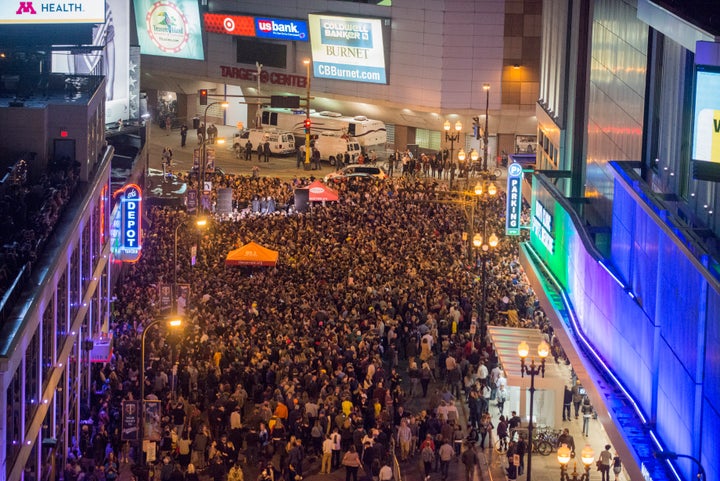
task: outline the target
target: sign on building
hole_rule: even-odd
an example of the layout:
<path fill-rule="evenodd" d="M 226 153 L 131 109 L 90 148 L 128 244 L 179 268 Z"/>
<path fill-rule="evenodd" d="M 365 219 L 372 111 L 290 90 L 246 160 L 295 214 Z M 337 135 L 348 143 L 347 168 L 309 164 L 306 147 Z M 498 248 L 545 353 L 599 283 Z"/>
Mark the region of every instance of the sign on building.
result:
<path fill-rule="evenodd" d="M 507 191 L 506 224 L 506 235 L 516 236 L 520 235 L 522 200 L 522 183 L 523 167 L 518 163 L 511 163 L 508 168 Z"/>
<path fill-rule="evenodd" d="M 119 196 L 118 206 L 113 212 L 111 224 L 111 251 L 115 260 L 125 262 L 135 262 L 140 258 L 142 247 L 142 190 L 136 184 L 129 184 L 115 193 Z"/>

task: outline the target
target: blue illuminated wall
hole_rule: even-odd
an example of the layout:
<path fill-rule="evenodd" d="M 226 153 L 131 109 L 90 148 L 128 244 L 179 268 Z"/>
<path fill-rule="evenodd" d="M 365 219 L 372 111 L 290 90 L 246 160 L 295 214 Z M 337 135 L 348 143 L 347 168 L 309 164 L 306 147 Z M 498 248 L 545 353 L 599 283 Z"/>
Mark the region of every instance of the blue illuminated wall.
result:
<path fill-rule="evenodd" d="M 535 176 L 533 183 L 533 211 L 537 199 L 552 214 L 554 243 L 552 251 L 536 235 L 531 234 L 531 245 L 565 290 L 576 314 L 580 329 L 606 363 L 629 391 L 647 420 L 667 449 L 700 458 L 708 474 L 707 479 L 720 479 L 720 441 L 717 434 L 720 423 L 720 355 L 716 352 L 720 342 L 720 299 L 716 283 L 708 282 L 698 261 L 676 243 L 672 233 L 632 191 L 628 184 L 616 180 L 613 205 L 612 252 L 610 259 L 603 259 L 582 227 L 582 223 L 571 207 L 543 176 Z M 694 479 L 694 467 L 689 463 L 680 463 L 683 479 Z M 617 280 L 603 267 L 603 263 L 616 275 Z"/>

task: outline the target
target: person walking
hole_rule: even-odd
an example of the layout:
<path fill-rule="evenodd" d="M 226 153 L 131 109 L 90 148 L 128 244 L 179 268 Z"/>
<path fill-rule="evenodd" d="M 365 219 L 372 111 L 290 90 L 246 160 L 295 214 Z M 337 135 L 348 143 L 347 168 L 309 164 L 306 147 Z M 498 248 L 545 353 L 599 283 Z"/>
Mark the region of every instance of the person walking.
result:
<path fill-rule="evenodd" d="M 477 453 L 475 450 L 474 444 L 470 443 L 465 450 L 461 455 L 461 460 L 465 468 L 466 477 L 466 481 L 473 481 L 474 475 L 476 469 L 479 464 L 479 458 Z"/>
<path fill-rule="evenodd" d="M 188 129 L 187 124 L 183 123 L 180 128 L 181 143 L 181 147 L 185 147 L 186 143 Z"/>
<path fill-rule="evenodd" d="M 613 456 L 610 450 L 612 445 L 605 445 L 605 449 L 600 453 L 598 461 L 598 468 L 601 473 L 601 481 L 609 481 L 610 472 L 611 466 L 613 462 Z"/>
<path fill-rule="evenodd" d="M 455 454 L 453 446 L 449 443 L 452 442 L 448 439 L 444 439 L 443 444 L 440 446 L 438 454 L 440 459 L 440 470 L 442 478 L 442 481 L 446 480 L 448 476 L 449 466 L 450 462 Z"/>
<path fill-rule="evenodd" d="M 587 395 L 584 400 L 582 405 L 583 425 L 582 429 L 583 433 L 586 437 L 589 435 L 589 425 L 591 417 L 593 412 L 593 408 Z"/>
<path fill-rule="evenodd" d="M 563 412 L 562 416 L 564 421 L 569 421 L 571 417 L 571 407 L 573 398 L 573 394 L 566 384 L 564 388 L 563 405 Z"/>
<path fill-rule="evenodd" d="M 363 465 L 358 454 L 353 444 L 351 444 L 348 450 L 343 457 L 342 464 L 346 470 L 346 476 L 345 480 L 348 481 L 352 480 L 357 481 L 357 476 L 359 468 Z"/>
<path fill-rule="evenodd" d="M 572 388 L 572 402 L 574 406 L 574 413 L 575 419 L 579 419 L 579 412 L 582 401 L 583 401 L 584 391 L 578 380 Z"/>
<path fill-rule="evenodd" d="M 621 459 L 616 451 L 614 458 L 613 456 L 612 470 L 613 469 L 614 477 L 615 481 L 619 481 L 619 474 L 621 473 L 622 469 L 622 464 Z"/>
<path fill-rule="evenodd" d="M 423 398 L 427 397 L 427 392 L 430 381 L 434 379 L 434 375 L 427 362 L 423 362 L 422 367 L 420 373 L 420 380 L 422 388 Z"/>
<path fill-rule="evenodd" d="M 432 473 L 432 466 L 435 459 L 435 453 L 433 448 L 431 444 L 426 444 L 422 450 L 420 454 L 422 463 L 424 467 L 424 473 L 426 481 L 430 476 L 431 471 Z"/>

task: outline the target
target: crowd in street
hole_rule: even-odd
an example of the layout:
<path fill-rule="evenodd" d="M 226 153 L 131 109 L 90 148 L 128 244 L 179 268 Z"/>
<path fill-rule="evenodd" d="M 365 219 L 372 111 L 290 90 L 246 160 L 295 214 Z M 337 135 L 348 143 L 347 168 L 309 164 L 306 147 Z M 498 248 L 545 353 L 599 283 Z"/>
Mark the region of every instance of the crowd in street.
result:
<path fill-rule="evenodd" d="M 64 479 L 79 479 L 83 471 L 112 480 L 118 462 L 140 462 L 139 445 L 122 441 L 119 433 L 121 400 L 137 399 L 144 381 L 146 398 L 162 402 L 157 454 L 148 459 L 159 468 L 161 481 L 197 478 L 199 472 L 211 479 L 235 481 L 251 474 L 261 479 L 301 480 L 313 459 L 319 460 L 322 474 L 344 467 L 348 481 L 362 474 L 384 481 L 392 478 L 390 450 L 403 461 L 420 460 L 428 476 L 436 467 L 445 480 L 450 459 L 460 459 L 469 481 L 479 462 L 477 444 L 486 440 L 489 399 L 496 399 L 502 373 L 490 342 L 479 334 L 477 323 L 481 298 L 479 259 L 467 257 L 466 218 L 446 184 L 403 177 L 384 181 L 347 179 L 335 184 L 341 201 L 312 208 L 305 214 L 250 216 L 234 221 L 215 220 L 204 232 L 180 229 L 176 274 L 173 252 L 175 227 L 190 224 L 187 212 L 164 207 L 151 209 L 141 260 L 131 266 L 116 290 L 111 322 L 115 337 L 114 361 L 94 371 L 96 399 L 84 412 L 86 438 L 78 439 Z M 500 244 L 489 255 L 486 312 L 490 323 L 539 328 L 553 336 L 518 261 L 517 240 L 501 236 Z M 192 289 L 185 310 L 185 328 L 178 334 L 164 328 L 148 330 L 142 373 L 139 347 L 143 326 L 159 316 L 158 283 L 172 283 L 175 275 L 179 283 L 189 283 Z M 294 188 L 308 179 L 294 181 L 226 175 L 213 184 L 232 188 L 236 202 L 251 204 L 253 197 L 272 197 L 289 203 Z M 225 267 L 226 253 L 251 241 L 280 252 L 276 267 L 250 268 Z M 504 224 L 504 194 L 489 202 L 488 230 L 501 235 Z M 467 402 L 469 426 L 459 424 L 456 400 Z M 190 265 L 190 246 L 198 242 L 197 264 Z"/>

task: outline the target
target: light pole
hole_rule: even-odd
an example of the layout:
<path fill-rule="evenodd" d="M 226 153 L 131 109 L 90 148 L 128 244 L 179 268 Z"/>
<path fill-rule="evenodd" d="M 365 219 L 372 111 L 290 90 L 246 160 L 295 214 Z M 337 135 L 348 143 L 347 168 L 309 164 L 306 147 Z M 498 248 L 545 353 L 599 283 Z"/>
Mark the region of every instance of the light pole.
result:
<path fill-rule="evenodd" d="M 176 299 L 177 301 L 177 282 L 178 260 L 178 232 L 181 225 L 183 225 L 183 222 L 179 222 L 175 228 L 174 237 L 174 271 L 173 294 L 173 304 L 174 312 L 177 313 Z M 205 227 L 207 224 L 207 219 L 203 217 L 196 219 L 195 224 L 198 227 Z"/>
<path fill-rule="evenodd" d="M 674 452 L 668 451 L 664 451 L 660 452 L 657 452 L 652 455 L 659 460 L 675 460 L 679 458 L 689 459 L 695 463 L 698 467 L 698 473 L 697 475 L 698 481 L 706 481 L 706 474 L 704 469 L 702 465 L 698 459 L 690 455 L 678 454 Z"/>
<path fill-rule="evenodd" d="M 449 186 L 452 190 L 452 184 L 454 177 L 455 171 L 453 163 L 454 163 L 454 143 L 459 140 L 460 136 L 460 132 L 462 129 L 462 124 L 459 120 L 455 122 L 454 126 L 455 134 L 450 134 L 451 128 L 450 120 L 446 120 L 443 125 L 443 128 L 445 132 L 445 138 L 446 142 L 450 142 L 450 161 L 451 165 L 450 174 L 450 181 Z"/>
<path fill-rule="evenodd" d="M 468 246 L 468 256 L 473 261 L 471 252 L 472 246 L 480 250 L 482 263 L 481 280 L 482 296 L 481 300 L 480 321 L 480 328 L 478 331 L 481 341 L 485 338 L 487 326 L 487 311 L 486 307 L 487 299 L 487 262 L 490 249 L 495 247 L 499 244 L 499 239 L 494 232 L 488 236 L 487 229 L 487 213 L 489 202 L 497 193 L 497 187 L 493 182 L 487 183 L 478 181 L 474 187 L 473 192 L 480 202 L 483 214 L 483 221 L 482 234 L 474 234 L 474 219 L 475 199 L 472 200 L 472 204 L 470 226 L 470 238 L 473 244 Z"/>
<path fill-rule="evenodd" d="M 488 145 L 488 129 L 489 107 L 489 99 L 490 83 L 483 83 L 483 89 L 486 93 L 485 123 L 483 135 L 483 171 L 487 172 Z"/>
<path fill-rule="evenodd" d="M 202 144 L 201 161 L 201 174 L 198 185 L 198 192 L 197 196 L 198 198 L 197 215 L 200 215 L 201 207 L 201 196 L 204 188 L 205 172 L 207 161 L 207 149 L 206 147 L 209 139 L 207 133 L 208 128 L 207 121 L 207 112 L 210 107 L 216 105 L 221 105 L 224 110 L 230 105 L 225 101 L 221 102 L 210 102 L 205 108 L 203 117 L 204 133 Z M 223 143 L 221 140 L 219 143 Z"/>
<path fill-rule="evenodd" d="M 141 380 L 140 399 L 141 405 L 140 442 L 141 446 L 140 451 L 140 462 L 141 466 L 145 466 L 145 457 L 142 451 L 142 444 L 145 433 L 145 380 L 145 345 L 146 335 L 150 328 L 164 321 L 166 322 L 168 327 L 177 328 L 182 327 L 182 319 L 177 319 L 165 320 L 157 319 L 152 321 L 145 326 L 142 332 L 141 339 L 140 379 Z"/>
<path fill-rule="evenodd" d="M 590 470 L 594 460 L 594 451 L 590 445 L 586 445 L 581 452 L 581 460 L 584 467 L 584 474 L 577 473 L 577 461 L 574 462 L 573 470 L 572 474 L 568 474 L 567 469 L 568 464 L 573 455 L 570 449 L 566 444 L 562 444 L 562 446 L 558 448 L 557 458 L 561 468 L 561 474 L 560 481 L 589 481 L 590 477 Z"/>
<path fill-rule="evenodd" d="M 310 146 L 311 131 L 310 110 L 311 74 L 310 76 L 311 66 L 311 59 L 305 58 L 302 63 L 306 66 L 306 105 L 305 132 L 305 151 L 304 170 L 310 170 L 310 160 L 312 152 Z"/>
<path fill-rule="evenodd" d="M 521 361 L 521 378 L 526 375 L 530 376 L 531 381 L 529 390 L 530 394 L 528 432 L 528 457 L 526 481 L 532 481 L 532 453 L 533 419 L 533 408 L 535 387 L 534 383 L 536 374 L 544 377 L 545 365 L 545 360 L 549 352 L 549 345 L 543 340 L 538 346 L 538 355 L 540 358 L 540 364 L 536 366 L 534 356 L 529 366 L 524 362 L 529 353 L 529 347 L 526 341 L 519 342 L 518 351 Z"/>
<path fill-rule="evenodd" d="M 479 156 L 478 152 L 472 148 L 468 154 L 465 153 L 464 149 L 461 148 L 458 153 L 458 160 L 463 164 L 469 156 L 469 162 L 465 166 L 466 188 L 467 189 L 469 185 L 469 174 L 471 169 L 471 165 L 472 165 L 478 160 Z"/>

